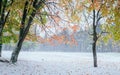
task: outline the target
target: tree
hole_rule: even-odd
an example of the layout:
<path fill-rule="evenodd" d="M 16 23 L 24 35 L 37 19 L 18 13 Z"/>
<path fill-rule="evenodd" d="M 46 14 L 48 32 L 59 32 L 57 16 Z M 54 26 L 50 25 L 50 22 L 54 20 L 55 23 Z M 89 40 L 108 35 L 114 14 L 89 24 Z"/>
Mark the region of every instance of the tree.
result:
<path fill-rule="evenodd" d="M 103 41 L 111 39 L 119 41 L 120 39 L 117 39 L 120 37 L 119 32 L 120 34 L 120 28 L 118 22 L 119 24 L 119 17 L 118 19 L 119 13 L 118 7 L 119 9 L 119 0 L 115 1 L 116 0 L 109 0 L 111 1 L 106 0 L 102 1 L 104 0 L 91 0 L 92 3 L 91 4 L 88 8 L 89 12 L 91 12 L 92 10 L 93 15 L 92 13 L 93 17 L 92 15 L 93 21 L 93 31 L 91 35 L 93 36 L 93 42 L 92 46 L 94 59 L 94 67 L 97 67 L 97 57 L 96 48 L 96 44 L 100 37 L 104 37 L 102 39 L 106 38 L 105 39 L 105 40 Z M 117 5 L 116 3 L 117 3 L 118 3 Z"/>
<path fill-rule="evenodd" d="M 75 2 L 71 3 L 73 1 L 71 0 L 71 2 L 67 4 L 70 5 L 74 5 L 70 8 L 68 8 L 68 12 L 70 10 L 72 10 L 73 14 L 72 12 L 70 16 L 71 17 L 73 21 L 81 22 L 80 21 L 80 19 L 75 19 L 78 18 L 79 18 L 80 13 L 84 11 L 84 10 L 87 11 L 88 8 L 89 10 L 88 6 L 86 9 L 86 5 L 88 2 L 90 6 L 91 5 L 92 5 L 92 10 L 89 12 L 93 11 L 93 21 L 92 19 L 93 23 L 92 21 L 93 25 L 92 23 L 93 29 L 93 33 L 92 31 L 93 38 L 93 42 L 92 46 L 93 54 L 94 63 L 94 67 L 97 67 L 97 59 L 96 48 L 96 44 L 98 37 L 97 36 L 96 27 L 97 25 L 95 24 L 99 24 L 98 23 L 101 18 L 100 16 L 99 18 L 99 10 L 97 16 L 98 22 L 96 19 L 96 11 L 94 7 L 95 1 L 93 0 L 90 1 L 89 0 L 85 1 L 81 1 L 77 0 L 76 2 L 78 3 L 76 5 Z M 86 17 L 85 19 L 88 21 L 88 20 Z M 93 2 L 90 4 L 91 1 Z M 83 9 L 84 7 L 85 9 Z M 65 1 L 63 3 L 66 1 L 62 0 Z M 85 12 L 85 13 L 86 13 L 87 12 Z"/>
<path fill-rule="evenodd" d="M 0 0 L 0 56 L 1 58 L 2 45 L 2 39 L 3 35 L 1 34 L 3 34 L 3 30 L 6 22 L 10 13 L 10 8 L 8 11 L 7 8 L 12 5 L 13 1 L 14 0 Z M 6 15 L 6 13 L 7 13 L 7 14 Z"/>
<path fill-rule="evenodd" d="M 111 0 L 111 2 L 110 2 L 106 0 L 105 1 L 101 0 L 91 0 L 91 3 L 89 7 L 87 7 L 89 12 L 91 13 L 92 10 L 92 28 L 93 32 L 89 35 L 92 35 L 93 40 L 92 47 L 93 55 L 94 67 L 95 67 L 99 66 L 97 64 L 97 55 L 96 46 L 98 39 L 103 35 L 101 34 L 105 34 L 109 32 L 109 30 L 108 32 L 106 28 L 104 28 L 104 27 L 107 22 L 105 19 L 105 21 L 101 21 L 101 19 L 104 19 L 109 17 L 110 15 L 111 17 L 110 13 L 112 9 L 114 2 L 115 1 Z M 98 33 L 98 28 L 100 30 Z M 110 7 L 111 8 L 108 7 L 109 5 Z M 102 27 L 103 25 L 103 29 Z"/>
<path fill-rule="evenodd" d="M 92 31 L 93 29 L 92 33 L 89 34 L 92 35 L 93 42 L 92 45 L 93 57 L 94 67 L 97 67 L 97 55 L 96 46 L 98 39 L 103 35 L 101 34 L 105 34 L 109 32 L 110 33 L 106 36 L 110 35 L 109 36 L 113 35 L 111 36 L 115 36 L 114 39 L 115 37 L 118 41 L 119 35 L 119 29 L 120 31 L 119 24 L 119 20 L 118 16 L 119 14 L 119 10 L 117 9 L 116 8 L 120 6 L 118 5 L 116 6 L 115 2 L 116 3 L 120 4 L 118 3 L 120 3 L 119 0 L 118 1 L 110 0 L 111 1 L 105 0 L 87 0 L 83 1 L 77 0 L 76 1 L 75 3 L 73 0 L 62 0 L 61 3 L 62 1 L 61 5 L 62 3 L 64 7 L 65 5 L 66 12 L 69 18 L 73 20 L 74 23 L 75 21 L 79 23 L 79 22 L 83 21 L 82 20 L 78 18 L 82 17 L 83 20 L 83 17 L 84 16 L 80 16 L 82 12 L 83 14 L 84 12 L 85 19 L 86 23 L 83 24 L 86 25 L 84 24 L 91 26 L 92 26 Z M 100 21 L 103 19 L 105 21 Z M 86 14 L 88 15 L 86 18 Z M 98 29 L 100 30 L 98 33 Z M 117 31 L 115 29 L 116 27 Z M 115 6 L 115 9 L 114 7 Z M 69 13 L 70 12 L 72 13 Z"/>
<path fill-rule="evenodd" d="M 93 25 L 92 23 L 93 27 L 93 32 L 92 33 L 93 39 L 92 48 L 93 52 L 94 66 L 95 67 L 97 67 L 97 58 L 96 45 L 97 41 L 99 37 L 98 38 L 97 27 L 99 24 L 98 24 L 101 18 L 103 18 L 99 15 L 102 5 L 101 3 L 101 5 L 97 11 L 97 12 L 96 14 L 95 5 L 95 0 L 92 0 L 92 5 L 93 3 L 92 7 L 93 5 L 93 11 L 92 9 L 93 13 Z"/>
<path fill-rule="evenodd" d="M 21 24 L 20 28 L 21 26 L 20 31 L 20 35 L 19 33 L 20 37 L 19 35 L 19 41 L 18 39 L 17 45 L 15 49 L 12 53 L 11 60 L 9 60 L 13 63 L 17 62 L 18 56 L 21 49 L 22 44 L 25 38 L 28 33 L 30 27 L 32 23 L 33 19 L 35 16 L 37 11 L 42 8 L 45 1 L 46 0 L 34 0 L 32 1 L 32 5 L 30 4 L 28 0 L 26 0 L 24 7 L 23 16 L 22 17 Z M 29 16 L 27 12 L 29 9 L 28 8 L 29 5 L 33 6 L 32 7 L 30 10 L 31 11 Z M 30 17 L 28 19 L 28 21 L 26 21 L 26 17 Z"/>
<path fill-rule="evenodd" d="M 58 9 L 59 11 L 59 7 L 55 5 L 59 3 L 57 3 L 53 0 L 54 1 L 44 0 L 33 0 L 29 1 L 27 0 L 24 2 L 25 6 L 24 4 L 24 9 L 22 13 L 22 17 L 20 27 L 20 32 L 19 37 L 16 48 L 15 49 L 12 54 L 10 62 L 11 61 L 13 63 L 17 62 L 18 56 L 22 46 L 23 41 L 25 40 L 31 25 L 34 23 L 32 23 L 33 21 L 36 25 L 37 23 L 40 24 L 41 29 L 45 31 L 45 33 L 49 35 L 50 36 L 49 37 L 45 39 L 43 38 L 39 36 L 38 37 L 40 40 L 41 38 L 44 43 L 44 39 L 46 43 L 47 42 L 49 41 L 52 42 L 53 40 L 53 39 L 58 41 L 60 43 L 64 40 L 64 36 L 59 36 L 57 35 L 59 31 L 60 31 L 65 28 L 61 25 L 60 27 L 59 23 L 62 18 L 58 16 L 59 12 Z M 47 25 L 45 24 L 47 20 L 48 18 L 51 22 L 52 20 L 52 24 L 51 25 Z M 54 34 L 50 35 L 49 34 L 47 30 L 48 30 L 52 33 Z M 56 29 L 55 30 L 55 32 L 51 31 L 52 28 Z M 74 41 L 75 42 L 73 37 L 72 36 L 72 41 Z M 74 28 L 76 27 L 71 27 L 75 30 Z M 65 20 L 63 20 L 64 22 L 65 24 Z M 47 11 L 42 11 L 45 10 Z M 51 23 L 50 21 L 49 23 Z M 28 38 L 30 38 L 29 36 Z"/>

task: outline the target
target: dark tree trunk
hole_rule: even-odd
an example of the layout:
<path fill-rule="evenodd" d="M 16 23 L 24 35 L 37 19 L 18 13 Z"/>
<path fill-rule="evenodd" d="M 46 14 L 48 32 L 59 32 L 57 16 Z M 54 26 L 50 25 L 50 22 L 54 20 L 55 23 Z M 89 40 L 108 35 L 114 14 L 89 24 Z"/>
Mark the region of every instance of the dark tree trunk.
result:
<path fill-rule="evenodd" d="M 0 58 L 2 55 L 2 23 L 0 21 Z"/>
<path fill-rule="evenodd" d="M 96 46 L 96 42 L 94 41 L 92 45 L 93 55 L 94 67 L 97 67 L 97 59 Z"/>
<path fill-rule="evenodd" d="M 15 49 L 12 54 L 10 62 L 11 61 L 13 63 L 17 62 L 18 56 L 21 49 L 21 48 L 23 41 L 24 40 L 19 40 Z"/>
<path fill-rule="evenodd" d="M 27 0 L 25 3 L 23 14 L 23 15 L 20 28 L 19 40 L 15 49 L 12 54 L 10 62 L 11 61 L 13 63 L 17 62 L 18 56 L 21 49 L 24 38 L 23 37 L 24 30 L 25 26 L 25 22 L 27 14 L 28 2 Z"/>
<path fill-rule="evenodd" d="M 0 58 L 2 55 L 1 56 L 2 53 L 2 44 L 0 44 Z"/>
<path fill-rule="evenodd" d="M 0 35 L 0 58 L 2 55 L 2 37 Z"/>
<path fill-rule="evenodd" d="M 1 21 L 2 15 L 2 0 L 0 0 L 0 17 L 1 15 L 0 20 L 0 30 L 2 30 L 2 26 L 1 28 L 2 24 L 2 19 Z M 0 56 L 1 58 L 2 50 L 2 44 L 1 39 L 2 41 L 1 37 L 2 39 L 2 35 L 0 35 Z"/>
<path fill-rule="evenodd" d="M 96 28 L 99 24 L 100 19 L 103 17 L 100 15 L 100 10 L 101 10 L 101 8 L 102 8 L 103 4 L 100 5 L 100 8 L 98 10 L 95 10 L 95 8 L 94 8 L 95 6 L 93 6 L 93 33 L 92 33 L 92 36 L 93 36 L 92 51 L 93 51 L 93 61 L 94 61 L 94 67 L 97 67 L 98 65 L 97 65 L 97 51 L 96 51 L 96 44 L 98 39 L 99 39 L 100 36 L 101 36 L 102 32 L 100 33 L 100 35 L 98 35 L 97 31 L 96 31 Z M 92 3 L 93 3 L 93 5 L 94 5 L 95 2 L 95 0 L 91 0 Z M 101 1 L 102 2 L 102 1 Z M 97 11 L 97 12 L 96 12 Z"/>
<path fill-rule="evenodd" d="M 4 14 L 7 12 L 5 12 L 8 0 L 4 0 L 4 4 L 3 5 L 3 0 L 0 0 L 0 58 L 2 54 L 2 43 L 3 45 L 2 41 L 2 37 L 3 29 L 7 19 L 8 19 L 8 18 L 10 11 L 11 10 L 8 11 L 6 15 Z M 12 1 L 10 5 L 14 2 Z"/>
<path fill-rule="evenodd" d="M 96 26 L 93 25 L 93 42 L 92 46 L 93 54 L 94 66 L 95 67 L 97 67 L 97 55 L 96 48 L 97 36 L 96 30 Z"/>
<path fill-rule="evenodd" d="M 21 24 L 20 29 L 19 40 L 23 34 L 25 27 L 25 23 L 26 19 L 28 12 L 27 14 L 28 8 L 28 3 L 30 2 L 26 1 L 25 4 L 23 14 Z"/>
<path fill-rule="evenodd" d="M 92 33 L 93 37 L 93 45 L 92 43 L 93 56 L 94 67 L 97 67 L 97 59 L 96 46 L 97 38 L 96 25 L 95 26 L 96 21 L 95 10 L 93 10 L 93 35 Z"/>

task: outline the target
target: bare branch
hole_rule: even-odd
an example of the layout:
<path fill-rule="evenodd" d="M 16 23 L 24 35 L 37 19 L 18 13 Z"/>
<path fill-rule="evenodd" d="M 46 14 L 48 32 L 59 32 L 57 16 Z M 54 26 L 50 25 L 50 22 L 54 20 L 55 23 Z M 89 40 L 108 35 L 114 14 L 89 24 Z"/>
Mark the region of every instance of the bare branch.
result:
<path fill-rule="evenodd" d="M 98 19 L 97 17 L 96 25 L 97 27 L 100 20 L 101 19 L 103 18 L 101 17 L 99 17 Z"/>
<path fill-rule="evenodd" d="M 103 34 L 108 33 L 110 32 L 101 31 L 99 35 L 98 33 L 97 39 L 99 39 L 102 35 Z"/>
<path fill-rule="evenodd" d="M 101 9 L 102 9 L 103 4 L 101 4 L 99 10 L 97 12 L 97 19 L 99 17 Z"/>
<path fill-rule="evenodd" d="M 1 57 L 0 58 L 0 62 L 4 62 L 9 63 L 9 61 L 8 60 Z"/>
<path fill-rule="evenodd" d="M 88 32 L 89 35 L 93 36 L 93 33 Z"/>
<path fill-rule="evenodd" d="M 4 22 L 3 26 L 3 28 L 5 24 L 10 12 L 10 9 L 7 13 L 7 16 L 6 14 Z"/>

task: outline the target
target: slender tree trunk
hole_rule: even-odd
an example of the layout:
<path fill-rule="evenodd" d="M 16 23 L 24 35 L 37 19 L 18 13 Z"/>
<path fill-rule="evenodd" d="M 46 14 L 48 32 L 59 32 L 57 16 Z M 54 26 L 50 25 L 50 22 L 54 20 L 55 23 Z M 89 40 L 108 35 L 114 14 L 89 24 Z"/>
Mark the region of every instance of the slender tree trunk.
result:
<path fill-rule="evenodd" d="M 0 37 L 0 58 L 2 55 L 2 37 Z"/>
<path fill-rule="evenodd" d="M 97 37 L 96 26 L 95 22 L 96 24 L 96 15 L 95 17 L 96 13 L 95 15 L 95 10 L 93 10 L 93 45 L 92 43 L 93 56 L 94 67 L 97 67 L 97 58 L 96 47 Z M 93 3 L 93 0 L 92 1 Z"/>
<path fill-rule="evenodd" d="M 0 44 L 0 58 L 2 55 L 2 44 Z"/>
<path fill-rule="evenodd" d="M 96 30 L 96 26 L 93 26 L 93 42 L 92 46 L 93 54 L 94 66 L 95 67 L 97 67 L 97 55 L 96 48 L 97 36 Z"/>
<path fill-rule="evenodd" d="M 2 55 L 2 32 L 0 30 L 0 58 Z"/>
<path fill-rule="evenodd" d="M 10 11 L 10 10 L 7 12 L 5 12 L 8 0 L 4 0 L 4 2 L 3 4 L 3 0 L 0 0 L 0 58 L 2 54 L 2 43 L 3 45 L 2 41 L 2 37 L 3 29 L 5 25 L 6 21 L 8 18 Z M 12 0 L 12 3 L 10 5 L 14 2 Z M 6 15 L 4 14 L 7 13 Z"/>
<path fill-rule="evenodd" d="M 1 14 L 2 8 L 2 0 L 0 0 L 0 25 L 1 29 L 0 30 L 2 29 L 1 25 L 2 27 L 2 22 L 1 17 L 2 19 L 2 12 Z M 2 35 L 0 35 L 0 56 L 1 58 L 2 50 L 2 44 L 1 39 Z"/>
<path fill-rule="evenodd" d="M 96 47 L 96 43 L 95 41 L 92 45 L 93 55 L 94 67 L 97 67 L 97 58 Z"/>

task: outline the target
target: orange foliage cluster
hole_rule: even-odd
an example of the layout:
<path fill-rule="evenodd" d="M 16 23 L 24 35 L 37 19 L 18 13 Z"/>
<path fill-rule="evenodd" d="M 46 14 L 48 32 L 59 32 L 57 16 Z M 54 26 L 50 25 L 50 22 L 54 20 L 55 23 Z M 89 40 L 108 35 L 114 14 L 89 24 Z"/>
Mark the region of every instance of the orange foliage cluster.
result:
<path fill-rule="evenodd" d="M 71 44 L 78 45 L 78 44 L 75 38 L 74 39 L 74 34 L 73 34 L 69 37 L 71 37 Z"/>
<path fill-rule="evenodd" d="M 81 28 L 77 25 L 74 25 L 70 27 L 73 31 L 74 32 L 75 32 Z"/>
<path fill-rule="evenodd" d="M 61 19 L 57 16 L 51 16 L 51 17 L 57 24 L 60 20 Z"/>
<path fill-rule="evenodd" d="M 52 45 L 55 45 L 56 42 L 59 44 L 69 44 L 69 45 L 77 45 L 77 42 L 76 39 L 75 39 L 73 34 L 69 36 L 70 37 L 70 39 L 67 38 L 67 37 L 65 37 L 65 35 L 57 36 L 57 35 L 55 35 L 50 38 L 49 38 L 49 41 L 46 41 Z M 55 42 L 55 41 L 57 41 Z"/>
<path fill-rule="evenodd" d="M 50 37 L 48 37 L 44 38 L 39 35 L 39 36 L 34 35 L 36 34 L 31 34 L 26 37 L 25 40 L 31 41 L 35 41 L 41 43 L 47 43 L 54 46 L 56 45 L 63 44 L 76 45 L 77 45 L 77 42 L 75 38 L 74 37 L 74 33 L 78 32 L 76 31 L 80 29 L 81 28 L 77 25 L 74 25 L 72 26 L 67 27 L 71 29 L 72 29 L 73 33 L 72 31 L 71 35 L 66 36 L 66 34 L 57 35 L 53 35 L 51 36 L 50 34 Z M 68 28 L 65 27 L 61 28 L 62 31 L 64 31 Z M 49 28 L 50 29 L 54 27 L 50 26 L 46 26 L 46 28 Z M 40 31 L 42 32 L 45 30 Z M 47 35 L 49 36 L 49 34 Z"/>
<path fill-rule="evenodd" d="M 45 43 L 45 39 L 40 36 L 37 36 L 37 42 L 44 43 Z"/>

